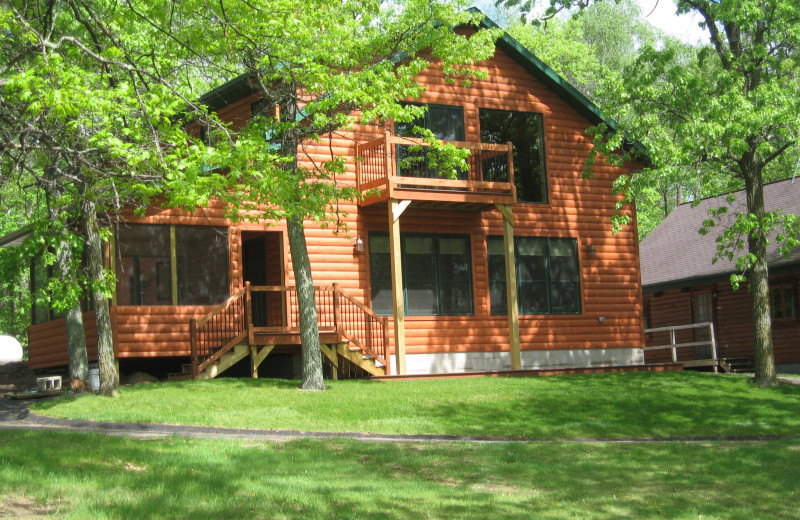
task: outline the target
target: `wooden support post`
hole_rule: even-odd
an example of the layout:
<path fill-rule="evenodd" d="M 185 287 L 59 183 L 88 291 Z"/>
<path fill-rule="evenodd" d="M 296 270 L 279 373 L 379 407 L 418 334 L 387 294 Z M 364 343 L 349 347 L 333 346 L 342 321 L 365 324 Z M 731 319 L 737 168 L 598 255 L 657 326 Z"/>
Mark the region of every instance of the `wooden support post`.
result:
<path fill-rule="evenodd" d="M 395 199 L 390 199 L 388 207 L 388 214 L 390 226 L 390 257 L 392 281 L 393 309 L 395 332 L 395 351 L 397 358 L 397 374 L 406 375 L 405 342 L 404 315 L 404 300 L 402 274 L 401 247 L 399 218 L 404 208 L 400 208 L 400 202 Z"/>
<path fill-rule="evenodd" d="M 514 237 L 513 213 L 510 205 L 501 205 L 497 205 L 503 216 L 504 244 L 504 251 L 506 278 L 508 320 L 509 324 L 509 339 L 512 370 L 521 370 L 521 362 L 519 323 L 517 292 L 517 282 Z"/>
<path fill-rule="evenodd" d="M 267 345 L 262 347 L 260 351 L 259 351 L 257 346 L 250 346 L 251 364 L 251 372 L 252 378 L 258 378 L 258 368 L 275 347 L 274 345 Z"/>
<path fill-rule="evenodd" d="M 250 346 L 251 376 L 254 379 L 258 379 L 258 366 L 256 363 L 256 357 L 258 353 L 257 347 L 253 345 Z"/>
<path fill-rule="evenodd" d="M 338 380 L 339 362 L 338 355 L 336 349 L 326 344 L 320 344 L 320 348 L 322 355 L 328 359 L 331 365 L 331 372 L 333 380 Z"/>

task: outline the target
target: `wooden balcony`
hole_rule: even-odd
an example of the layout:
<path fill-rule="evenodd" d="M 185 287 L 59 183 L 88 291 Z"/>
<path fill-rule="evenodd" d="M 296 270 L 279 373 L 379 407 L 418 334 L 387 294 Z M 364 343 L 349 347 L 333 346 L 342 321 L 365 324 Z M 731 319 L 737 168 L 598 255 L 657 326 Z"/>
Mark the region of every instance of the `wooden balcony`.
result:
<path fill-rule="evenodd" d="M 384 205 L 390 199 L 410 201 L 411 207 L 480 211 L 492 208 L 496 204 L 512 204 L 516 202 L 516 190 L 514 182 L 512 143 L 498 144 L 467 142 L 446 142 L 457 147 L 470 150 L 466 171 L 459 172 L 457 180 L 441 175 L 435 167 L 435 158 L 428 151 L 429 143 L 417 138 L 397 137 L 387 131 L 383 137 L 356 146 L 356 171 L 357 187 L 364 197 L 360 202 L 361 206 Z"/>

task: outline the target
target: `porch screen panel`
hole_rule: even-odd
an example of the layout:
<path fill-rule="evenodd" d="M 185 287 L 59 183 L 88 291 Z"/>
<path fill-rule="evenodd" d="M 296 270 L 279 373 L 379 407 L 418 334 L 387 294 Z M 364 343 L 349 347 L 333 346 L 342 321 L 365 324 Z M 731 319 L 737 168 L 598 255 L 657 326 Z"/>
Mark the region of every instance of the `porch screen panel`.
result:
<path fill-rule="evenodd" d="M 178 303 L 182 305 L 217 305 L 226 300 L 230 294 L 229 281 L 229 261 L 227 228 L 202 226 L 175 226 L 178 281 Z"/>
<path fill-rule="evenodd" d="M 168 305 L 172 304 L 170 245 L 169 226 L 153 225 L 132 225 L 120 225 L 117 240 L 119 251 L 117 266 L 117 305 Z"/>

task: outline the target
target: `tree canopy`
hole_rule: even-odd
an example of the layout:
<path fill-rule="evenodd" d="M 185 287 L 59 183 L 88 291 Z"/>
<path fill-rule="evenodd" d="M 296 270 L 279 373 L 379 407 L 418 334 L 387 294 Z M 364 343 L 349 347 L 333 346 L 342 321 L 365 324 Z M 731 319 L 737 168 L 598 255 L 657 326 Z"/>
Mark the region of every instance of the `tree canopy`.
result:
<path fill-rule="evenodd" d="M 763 184 L 770 179 L 791 176 L 788 166 L 797 155 L 797 135 L 800 130 L 800 51 L 800 15 L 793 0 L 739 1 L 677 0 L 677 13 L 698 12 L 708 35 L 708 44 L 688 52 L 674 44 L 641 46 L 636 61 L 624 69 L 615 97 L 630 112 L 620 125 L 644 144 L 655 166 L 620 180 L 619 186 L 632 200 L 665 182 L 694 187 L 699 193 L 720 192 L 743 186 L 747 194 L 747 212 L 736 216 L 736 223 L 720 237 L 718 258 L 739 258 L 738 266 L 747 277 L 752 295 L 757 384 L 775 384 L 768 292 L 767 235 L 781 227 L 777 237 L 785 250 L 797 246 L 797 217 L 764 211 Z M 613 158 L 621 149 L 622 133 L 606 134 L 604 127 L 595 129 L 597 149 Z M 584 8 L 593 2 L 550 0 L 547 15 L 575 7 Z M 735 284 L 744 278 L 739 274 L 732 279 Z M 619 160 L 630 158 L 629 154 L 616 155 Z M 517 0 L 508 0 L 506 5 L 518 5 Z M 531 9 L 528 1 L 522 9 Z M 714 225 L 713 217 L 706 225 Z"/>

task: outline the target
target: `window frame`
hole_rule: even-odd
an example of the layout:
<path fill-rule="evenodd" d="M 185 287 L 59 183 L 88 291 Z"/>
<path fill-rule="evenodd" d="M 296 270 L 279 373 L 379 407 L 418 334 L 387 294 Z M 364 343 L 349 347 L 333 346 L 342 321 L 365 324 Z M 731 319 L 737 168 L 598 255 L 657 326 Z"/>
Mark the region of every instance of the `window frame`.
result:
<path fill-rule="evenodd" d="M 540 112 L 534 112 L 491 107 L 478 107 L 478 119 L 480 142 L 486 142 L 483 138 L 483 126 L 481 122 L 481 113 L 484 111 L 503 112 L 525 114 L 535 116 L 537 120 L 537 125 L 539 156 L 539 160 L 541 171 L 542 193 L 542 200 L 524 200 L 519 198 L 522 191 L 518 185 L 517 188 L 518 203 L 531 204 L 549 204 L 550 200 L 549 193 L 548 171 L 546 157 L 546 147 L 544 125 L 544 114 Z M 512 142 L 514 149 L 514 163 L 515 169 L 514 173 L 515 185 L 522 182 L 522 178 L 517 167 L 520 163 L 517 153 L 517 147 L 512 138 L 508 140 Z M 492 144 L 506 144 L 504 142 Z"/>
<path fill-rule="evenodd" d="M 577 237 L 568 237 L 514 236 L 515 265 L 516 275 L 518 311 L 520 315 L 535 316 L 560 315 L 579 315 L 583 313 L 583 300 L 579 244 Z M 531 280 L 525 281 L 521 279 L 520 258 L 519 249 L 521 240 L 542 240 L 545 244 L 545 270 L 546 278 L 545 282 L 546 290 L 547 308 L 546 312 L 533 312 L 522 307 L 520 300 L 523 284 L 541 284 L 542 280 Z M 560 281 L 553 279 L 551 245 L 552 240 L 569 241 L 573 244 L 575 277 L 570 283 L 574 283 L 577 288 L 577 295 L 576 300 L 577 310 L 571 311 L 553 311 L 553 297 L 554 283 L 564 283 L 564 279 Z M 492 286 L 502 285 L 505 291 L 505 260 L 502 264 L 503 276 L 503 281 L 492 281 L 491 263 L 490 241 L 496 241 L 503 242 L 503 237 L 498 235 L 488 235 L 486 240 L 487 252 L 487 281 L 489 297 L 490 315 L 497 316 L 505 315 L 508 311 L 507 302 L 505 310 L 495 310 L 491 300 Z"/>
<path fill-rule="evenodd" d="M 472 255 L 472 243 L 471 234 L 428 233 L 410 233 L 402 232 L 400 238 L 404 304 L 404 315 L 409 316 L 473 316 L 475 312 L 474 275 Z M 410 238 L 429 238 L 433 239 L 435 275 L 435 312 L 431 313 L 409 310 L 409 302 L 408 291 L 409 281 L 406 240 Z M 442 238 L 457 238 L 465 240 L 468 277 L 463 281 L 453 281 L 444 279 L 442 275 L 441 249 L 440 242 Z M 467 293 L 469 297 L 469 309 L 464 312 L 443 312 L 443 286 L 456 284 L 463 284 L 467 286 Z M 368 233 L 368 248 L 370 257 L 368 261 L 370 273 L 370 306 L 378 315 L 391 315 L 392 311 L 375 310 L 373 305 L 374 297 L 371 289 L 378 283 L 386 284 L 392 280 L 380 279 L 376 280 L 372 262 L 374 254 L 391 254 L 389 253 L 374 253 L 372 249 L 373 239 L 377 237 L 388 237 L 389 233 L 380 231 L 373 231 Z M 422 284 L 425 280 L 415 282 Z"/>

